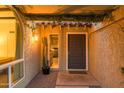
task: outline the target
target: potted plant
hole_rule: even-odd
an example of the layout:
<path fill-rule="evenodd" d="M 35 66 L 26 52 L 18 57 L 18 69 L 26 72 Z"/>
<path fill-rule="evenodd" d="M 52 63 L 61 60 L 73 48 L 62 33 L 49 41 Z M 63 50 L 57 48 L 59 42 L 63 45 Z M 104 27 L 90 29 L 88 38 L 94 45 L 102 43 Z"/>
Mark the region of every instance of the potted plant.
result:
<path fill-rule="evenodd" d="M 42 70 L 43 74 L 47 75 L 48 74 L 50 73 L 50 67 L 48 59 L 48 54 L 47 56 L 48 50 L 48 46 L 47 42 L 48 44 L 47 39 L 45 36 L 42 40 L 43 44 L 43 61 Z"/>

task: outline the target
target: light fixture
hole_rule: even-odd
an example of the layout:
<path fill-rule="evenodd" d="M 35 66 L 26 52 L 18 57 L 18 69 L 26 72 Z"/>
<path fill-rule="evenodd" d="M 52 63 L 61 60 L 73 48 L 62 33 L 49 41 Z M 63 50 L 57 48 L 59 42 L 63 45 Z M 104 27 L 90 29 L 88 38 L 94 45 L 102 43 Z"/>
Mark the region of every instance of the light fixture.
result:
<path fill-rule="evenodd" d="M 36 24 L 32 22 L 32 40 L 33 42 L 38 41 L 38 33 L 36 29 Z"/>
<path fill-rule="evenodd" d="M 38 33 L 37 35 L 36 31 L 32 31 L 32 40 L 33 42 L 38 41 Z"/>
<path fill-rule="evenodd" d="M 32 24 L 26 24 L 26 25 L 30 30 L 31 28 L 31 41 L 32 43 L 36 41 L 38 41 L 38 36 L 36 34 L 36 29 L 35 31 L 36 27 L 34 25 L 33 21 Z"/>

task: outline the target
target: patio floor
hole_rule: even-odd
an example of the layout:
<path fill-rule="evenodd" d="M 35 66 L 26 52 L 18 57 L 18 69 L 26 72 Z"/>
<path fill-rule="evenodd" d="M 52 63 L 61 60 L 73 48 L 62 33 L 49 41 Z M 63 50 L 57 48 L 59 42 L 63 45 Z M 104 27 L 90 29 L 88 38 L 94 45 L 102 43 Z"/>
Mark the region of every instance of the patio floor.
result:
<path fill-rule="evenodd" d="M 32 78 L 32 80 L 27 86 L 27 88 L 55 88 L 56 84 L 57 74 L 58 76 L 58 71 L 50 71 L 52 72 L 48 75 L 43 75 L 41 71 L 33 80 Z"/>
<path fill-rule="evenodd" d="M 43 75 L 41 71 L 28 85 L 27 88 L 90 88 L 88 87 L 93 88 L 93 87 L 97 88 L 101 86 L 100 85 L 96 79 L 95 81 L 95 78 L 89 73 L 80 73 L 82 72 L 76 73 L 72 73 L 65 71 L 50 71 L 52 72 L 48 75 Z"/>
<path fill-rule="evenodd" d="M 77 72 L 79 73 L 75 72 L 77 73 L 73 72 L 66 72 L 65 71 L 58 73 L 58 75 L 56 84 L 56 88 L 87 88 L 92 87 L 90 88 L 96 87 L 100 87 L 100 85 L 98 81 L 89 73 Z"/>

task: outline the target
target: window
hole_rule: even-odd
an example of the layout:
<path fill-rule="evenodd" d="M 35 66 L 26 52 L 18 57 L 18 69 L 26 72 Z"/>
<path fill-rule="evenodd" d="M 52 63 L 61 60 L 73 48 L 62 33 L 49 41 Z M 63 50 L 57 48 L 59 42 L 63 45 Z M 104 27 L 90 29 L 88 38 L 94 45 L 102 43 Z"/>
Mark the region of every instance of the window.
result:
<path fill-rule="evenodd" d="M 24 69 L 23 58 L 23 34 L 21 30 L 20 31 L 20 26 L 19 22 L 16 17 L 13 11 L 11 10 L 6 6 L 4 6 L 0 5 L 0 66 L 1 68 L 4 64 L 4 67 L 6 64 L 6 67 L 1 69 L 0 67 L 0 87 L 11 87 L 15 85 L 13 84 L 16 84 L 24 75 L 23 71 L 24 73 L 23 67 Z"/>
<path fill-rule="evenodd" d="M 0 7 L 2 11 L 0 11 L 0 64 L 3 64 L 11 61 L 14 60 L 22 58 L 22 51 L 23 47 L 22 49 L 23 44 L 22 39 L 22 33 L 19 28 L 19 25 L 16 20 L 13 11 L 9 10 L 7 7 L 3 6 Z M 4 10 L 6 11 L 3 11 Z"/>

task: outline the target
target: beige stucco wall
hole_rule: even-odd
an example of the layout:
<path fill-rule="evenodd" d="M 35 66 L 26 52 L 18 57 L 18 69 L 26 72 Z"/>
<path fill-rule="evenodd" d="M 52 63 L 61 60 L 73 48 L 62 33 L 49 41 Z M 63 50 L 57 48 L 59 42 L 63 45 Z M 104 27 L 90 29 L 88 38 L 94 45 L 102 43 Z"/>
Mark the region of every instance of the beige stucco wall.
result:
<path fill-rule="evenodd" d="M 47 26 L 42 25 L 40 26 L 41 34 L 41 40 L 43 37 L 47 37 L 48 38 L 50 34 L 58 33 L 59 37 L 59 70 L 66 70 L 66 64 L 67 66 L 66 58 L 66 54 L 67 44 L 65 43 L 67 43 L 66 39 L 67 40 L 66 36 L 67 32 L 84 32 L 88 31 L 88 29 L 83 27 L 72 27 L 66 26 L 68 27 L 62 27 L 58 25 L 58 26 L 47 25 Z M 42 40 L 41 42 L 41 59 L 42 57 L 43 59 L 42 52 L 43 54 L 42 49 L 43 45 L 42 44 Z M 42 65 L 42 59 L 41 60 L 41 67 Z"/>
<path fill-rule="evenodd" d="M 120 20 L 119 22 L 116 22 L 106 27 L 101 29 L 96 32 L 90 34 L 89 37 L 89 70 L 96 79 L 101 83 L 102 87 L 124 87 L 124 83 L 121 82 L 124 82 L 124 74 L 121 73 L 120 68 L 123 67 L 124 67 L 124 32 L 120 27 L 118 24 L 121 24 L 123 27 L 124 21 L 124 20 Z M 114 14 L 114 15 L 116 19 L 120 18 L 120 16 Z M 121 12 L 117 10 L 115 13 L 120 15 Z M 121 7 L 120 9 L 122 9 Z M 121 17 L 123 17 L 122 15 Z"/>
<path fill-rule="evenodd" d="M 32 41 L 32 31 L 31 33 L 32 29 L 31 29 L 27 27 L 26 27 L 25 31 L 23 32 L 24 38 L 23 36 L 24 41 L 23 45 L 24 43 L 24 54 L 25 68 L 25 76 L 23 80 L 18 83 L 15 87 L 19 88 L 22 87 L 26 87 L 29 82 L 37 75 L 40 70 L 40 40 L 33 42 Z M 30 20 L 29 22 L 26 23 L 31 24 Z"/>

